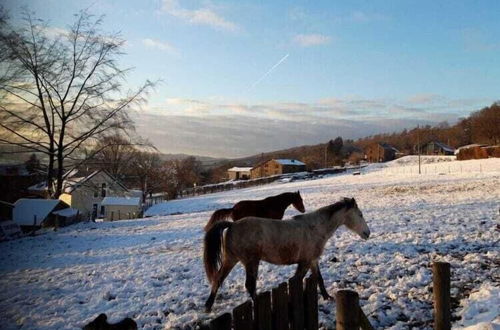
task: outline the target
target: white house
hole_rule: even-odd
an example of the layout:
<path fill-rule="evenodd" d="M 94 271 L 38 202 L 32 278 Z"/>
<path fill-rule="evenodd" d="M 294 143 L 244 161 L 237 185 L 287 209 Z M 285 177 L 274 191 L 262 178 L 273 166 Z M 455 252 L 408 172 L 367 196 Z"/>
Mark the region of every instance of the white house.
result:
<path fill-rule="evenodd" d="M 64 193 L 60 195 L 59 199 L 63 201 L 73 208 L 78 209 L 83 217 L 93 219 L 104 215 L 104 209 L 102 205 L 103 198 L 111 196 L 116 197 L 124 197 L 128 195 L 128 189 L 106 171 L 102 170 L 98 170 L 85 177 L 75 177 L 66 180 L 64 186 Z"/>
<path fill-rule="evenodd" d="M 229 177 L 230 181 L 231 180 L 250 179 L 251 171 L 252 167 L 233 167 L 227 170 Z"/>
<path fill-rule="evenodd" d="M 101 203 L 102 214 L 105 221 L 111 221 L 116 220 L 137 218 L 141 212 L 141 197 L 105 197 Z"/>

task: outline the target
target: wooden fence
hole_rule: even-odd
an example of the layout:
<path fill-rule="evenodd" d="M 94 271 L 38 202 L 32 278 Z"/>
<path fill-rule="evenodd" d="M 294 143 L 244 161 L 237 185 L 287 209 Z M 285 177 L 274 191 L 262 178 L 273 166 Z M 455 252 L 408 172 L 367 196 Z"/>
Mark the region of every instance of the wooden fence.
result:
<path fill-rule="evenodd" d="M 291 279 L 287 283 L 283 282 L 277 288 L 259 294 L 253 303 L 249 300 L 233 309 L 231 313 L 227 312 L 201 326 L 201 330 L 317 330 L 319 326 L 318 317 L 318 305 L 317 282 L 315 278 L 311 276 L 305 280 L 305 286 L 302 281 Z M 434 319 L 434 330 L 451 330 L 450 279 L 450 264 L 442 262 L 433 262 Z M 374 330 L 359 304 L 359 295 L 353 290 L 338 290 L 336 296 L 336 330 Z"/>

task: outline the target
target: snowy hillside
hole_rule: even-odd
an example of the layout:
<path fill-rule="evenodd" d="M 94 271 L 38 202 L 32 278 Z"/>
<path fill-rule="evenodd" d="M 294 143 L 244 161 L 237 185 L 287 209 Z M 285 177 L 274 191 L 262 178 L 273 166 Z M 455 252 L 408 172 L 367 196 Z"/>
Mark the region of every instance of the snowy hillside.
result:
<path fill-rule="evenodd" d="M 370 165 L 357 176 L 344 174 L 316 180 L 281 183 L 224 192 L 169 202 L 150 210 L 150 214 L 178 214 L 109 223 L 84 223 L 34 237 L 0 243 L 0 313 L 3 329 L 72 329 L 81 327 L 101 313 L 107 313 L 112 323 L 126 316 L 134 318 L 145 329 L 195 328 L 197 324 L 229 310 L 248 299 L 244 285 L 244 272 L 240 264 L 230 274 L 221 289 L 211 314 L 203 313 L 203 304 L 209 292 L 201 260 L 203 228 L 213 210 L 229 206 L 241 199 L 257 199 L 287 191 L 301 191 L 307 211 L 335 202 L 344 195 L 355 197 L 372 231 L 371 238 L 365 242 L 344 228 L 339 229 L 328 243 L 320 264 L 327 288 L 332 295 L 338 288 L 353 288 L 360 294 L 362 307 L 375 328 L 420 329 L 431 328 L 432 310 L 430 289 L 432 260 L 445 260 L 452 264 L 452 291 L 456 328 L 485 326 L 500 327 L 499 295 L 500 291 L 498 268 L 500 264 L 499 225 L 500 187 L 500 159 L 464 161 L 425 161 L 423 175 L 417 175 L 415 159 L 403 159 L 391 163 Z M 261 263 L 257 291 L 269 290 L 291 277 L 295 268 Z M 320 299 L 320 322 L 325 329 L 333 327 L 335 304 Z M 298 212 L 289 207 L 285 216 L 290 217 Z"/>

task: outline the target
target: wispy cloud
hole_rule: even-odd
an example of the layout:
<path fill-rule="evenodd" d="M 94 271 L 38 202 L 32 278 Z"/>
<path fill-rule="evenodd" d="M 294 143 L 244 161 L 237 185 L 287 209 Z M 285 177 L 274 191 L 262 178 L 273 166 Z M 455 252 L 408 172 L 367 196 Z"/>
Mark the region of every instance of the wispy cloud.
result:
<path fill-rule="evenodd" d="M 331 37 L 326 35 L 320 34 L 298 34 L 293 37 L 293 42 L 298 45 L 302 47 L 307 47 L 323 45 L 330 43 L 332 39 Z"/>
<path fill-rule="evenodd" d="M 147 38 L 142 40 L 143 45 L 147 47 L 160 50 L 171 54 L 178 55 L 178 50 L 166 41 L 162 41 L 154 39 Z"/>
<path fill-rule="evenodd" d="M 189 23 L 197 25 L 206 25 L 216 29 L 236 32 L 240 30 L 239 26 L 237 24 L 226 19 L 216 12 L 213 8 L 205 7 L 194 9 L 188 9 L 180 6 L 177 0 L 163 0 L 162 5 L 162 11 Z"/>
<path fill-rule="evenodd" d="M 377 13 L 368 12 L 360 11 L 354 11 L 347 15 L 344 19 L 346 21 L 356 22 L 359 23 L 365 23 L 384 20 L 388 18 L 385 15 Z"/>

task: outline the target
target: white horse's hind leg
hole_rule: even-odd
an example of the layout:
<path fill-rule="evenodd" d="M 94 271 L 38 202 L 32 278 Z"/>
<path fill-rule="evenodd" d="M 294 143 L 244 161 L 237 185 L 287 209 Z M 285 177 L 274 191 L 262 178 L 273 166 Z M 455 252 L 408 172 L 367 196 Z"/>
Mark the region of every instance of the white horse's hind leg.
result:
<path fill-rule="evenodd" d="M 329 300 L 333 299 L 333 297 L 329 295 L 325 287 L 323 279 L 321 274 L 319 265 L 318 261 L 317 261 L 312 264 L 311 269 L 312 275 L 316 277 L 317 279 L 319 288 L 322 296 L 324 300 Z"/>
<path fill-rule="evenodd" d="M 237 260 L 226 255 L 223 261 L 223 263 L 213 282 L 210 295 L 205 304 L 206 312 L 210 312 L 216 296 L 218 290 L 227 276 L 234 267 L 238 261 Z"/>

